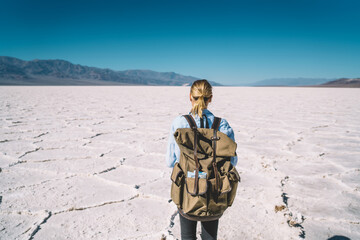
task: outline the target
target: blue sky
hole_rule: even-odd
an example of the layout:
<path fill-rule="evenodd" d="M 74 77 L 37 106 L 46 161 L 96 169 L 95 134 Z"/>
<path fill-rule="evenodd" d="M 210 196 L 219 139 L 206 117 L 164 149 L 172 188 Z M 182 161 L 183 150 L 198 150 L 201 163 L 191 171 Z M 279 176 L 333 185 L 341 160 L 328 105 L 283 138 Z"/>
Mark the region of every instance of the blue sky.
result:
<path fill-rule="evenodd" d="M 219 82 L 225 84 L 242 84 L 270 78 L 301 77 L 330 78 L 345 77 L 360 77 L 360 0 L 311 0 L 263 1 L 257 0 L 241 1 L 151 0 L 142 1 L 134 0 L 125 1 L 63 0 L 59 1 L 21 0 L 0 0 L 0 55 L 20 58 L 25 60 L 40 59 L 64 59 L 73 63 L 117 70 L 136 69 L 148 69 L 162 72 L 171 71 Z"/>

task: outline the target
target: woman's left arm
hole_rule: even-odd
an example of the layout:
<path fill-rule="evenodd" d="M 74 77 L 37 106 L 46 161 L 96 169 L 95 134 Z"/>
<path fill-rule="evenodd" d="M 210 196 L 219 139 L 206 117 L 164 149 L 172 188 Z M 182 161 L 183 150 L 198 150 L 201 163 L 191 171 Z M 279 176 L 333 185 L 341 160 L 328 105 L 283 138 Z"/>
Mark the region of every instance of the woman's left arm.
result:
<path fill-rule="evenodd" d="M 176 118 L 175 118 L 170 129 L 170 133 L 169 133 L 167 149 L 166 158 L 166 162 L 168 167 L 174 167 L 175 163 L 179 161 L 180 151 L 180 150 L 175 140 L 174 135 L 175 131 L 181 126 L 181 116 L 180 116 Z"/>

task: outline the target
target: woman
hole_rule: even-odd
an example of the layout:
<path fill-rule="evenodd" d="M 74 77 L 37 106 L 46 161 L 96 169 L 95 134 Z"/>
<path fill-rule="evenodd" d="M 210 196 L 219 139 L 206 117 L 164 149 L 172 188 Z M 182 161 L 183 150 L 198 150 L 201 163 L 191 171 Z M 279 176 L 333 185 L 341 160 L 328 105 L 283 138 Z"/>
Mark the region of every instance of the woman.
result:
<path fill-rule="evenodd" d="M 207 109 L 208 105 L 212 100 L 212 87 L 207 80 L 203 79 L 204 80 L 198 80 L 193 83 L 190 90 L 190 99 L 192 106 L 190 114 L 193 116 L 198 127 L 203 127 L 211 128 L 212 124 L 214 121 L 214 115 Z M 174 133 L 179 128 L 189 128 L 190 126 L 184 116 L 178 116 L 173 122 L 170 131 L 167 150 L 166 160 L 168 167 L 174 167 L 175 162 L 179 162 L 180 156 L 180 150 L 174 139 Z M 193 221 L 186 218 L 179 214 L 180 218 L 181 232 L 181 238 L 184 240 L 196 239 L 196 229 L 197 221 Z M 202 239 L 217 239 L 218 220 L 202 222 L 201 221 L 202 231 L 201 235 Z M 234 132 L 228 123 L 225 119 L 221 119 L 219 130 L 227 135 L 234 141 Z M 237 162 L 237 156 L 231 158 L 232 165 L 235 166 Z"/>

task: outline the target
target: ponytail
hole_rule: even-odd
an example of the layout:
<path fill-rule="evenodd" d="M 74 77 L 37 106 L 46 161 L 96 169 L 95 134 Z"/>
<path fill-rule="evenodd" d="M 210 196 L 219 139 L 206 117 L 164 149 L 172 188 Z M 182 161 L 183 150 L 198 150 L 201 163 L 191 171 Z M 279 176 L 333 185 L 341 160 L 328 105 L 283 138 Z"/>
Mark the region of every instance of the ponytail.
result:
<path fill-rule="evenodd" d="M 204 79 L 202 80 L 198 80 L 193 83 L 190 90 L 191 97 L 195 100 L 195 103 L 190 112 L 194 115 L 198 115 L 201 119 L 202 117 L 203 109 L 206 109 L 210 99 L 212 96 L 212 87 L 208 81 Z"/>

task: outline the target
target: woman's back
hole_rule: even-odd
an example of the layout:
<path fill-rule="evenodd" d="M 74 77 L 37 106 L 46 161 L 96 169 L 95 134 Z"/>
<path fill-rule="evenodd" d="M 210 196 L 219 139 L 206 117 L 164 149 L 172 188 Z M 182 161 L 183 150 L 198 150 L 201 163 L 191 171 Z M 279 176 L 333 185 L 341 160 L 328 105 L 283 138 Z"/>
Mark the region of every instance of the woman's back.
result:
<path fill-rule="evenodd" d="M 168 167 L 173 167 L 175 163 L 179 161 L 180 157 L 180 149 L 176 143 L 173 135 L 178 128 L 190 128 L 189 124 L 183 115 L 179 115 L 181 116 L 176 117 L 173 122 L 170 130 L 167 149 L 166 160 Z M 192 115 L 198 128 L 200 128 L 203 121 L 203 126 L 206 127 L 206 120 L 208 123 L 208 128 L 211 128 L 215 117 L 208 109 L 203 109 L 203 118 L 201 118 L 197 115 L 194 116 Z M 234 131 L 226 120 L 222 118 L 219 127 L 219 131 L 225 134 L 235 142 Z M 231 162 L 234 167 L 237 163 L 237 156 L 231 157 Z"/>
<path fill-rule="evenodd" d="M 196 228 L 197 220 L 201 221 L 202 231 L 201 235 L 203 239 L 216 239 L 219 219 L 226 208 L 231 205 L 236 193 L 237 184 L 240 179 L 235 167 L 237 162 L 236 147 L 234 132 L 227 121 L 223 119 L 219 122 L 211 112 L 207 108 L 212 99 L 212 87 L 207 80 L 197 80 L 192 85 L 190 91 L 190 100 L 192 105 L 192 109 L 187 117 L 181 116 L 176 117 L 171 126 L 168 142 L 166 158 L 167 165 L 173 168 L 171 193 L 174 203 L 178 206 L 181 229 L 181 237 L 183 240 L 188 239 L 196 239 Z M 222 156 L 215 153 L 219 150 Z M 207 128 L 212 128 L 213 124 L 215 129 L 204 129 Z M 222 133 L 217 134 L 218 130 Z"/>

